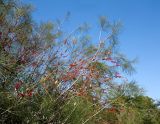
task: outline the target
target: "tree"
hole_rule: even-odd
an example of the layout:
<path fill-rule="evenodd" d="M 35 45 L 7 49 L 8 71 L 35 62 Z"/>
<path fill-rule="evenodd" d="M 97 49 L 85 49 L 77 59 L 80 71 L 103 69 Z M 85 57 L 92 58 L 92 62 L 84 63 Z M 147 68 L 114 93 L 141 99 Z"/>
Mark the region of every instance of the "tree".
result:
<path fill-rule="evenodd" d="M 160 111 L 155 101 L 151 98 L 147 96 L 143 96 L 145 95 L 141 92 L 142 90 L 138 85 L 133 82 L 127 84 L 125 88 L 122 89 L 123 95 L 121 95 L 115 96 L 118 98 L 114 101 L 112 101 L 110 108 L 105 109 L 108 111 L 103 111 L 102 119 L 106 121 L 106 122 L 116 124 L 114 123 L 132 124 L 136 124 L 134 123 L 141 124 L 158 124 L 159 122 L 159 113 Z M 121 97 L 118 97 L 119 96 Z M 106 116 L 107 115 L 109 116 Z"/>
<path fill-rule="evenodd" d="M 0 104 L 0 120 L 4 123 L 53 123 L 57 124 L 64 123 L 78 124 L 101 123 L 108 121 L 112 123 L 116 123 L 120 122 L 130 114 L 132 109 L 139 108 L 132 105 L 131 110 L 129 100 L 130 96 L 136 96 L 132 100 L 137 103 L 141 93 L 141 90 L 133 83 L 128 83 L 123 74 L 129 74 L 135 70 L 131 64 L 135 62 L 129 60 L 117 50 L 119 29 L 121 26 L 120 22 L 110 23 L 105 16 L 100 17 L 100 29 L 98 42 L 91 43 L 91 38 L 88 34 L 89 27 L 86 23 L 78 27 L 71 32 L 65 32 L 62 27 L 64 21 L 51 22 L 36 24 L 32 19 L 31 15 L 32 9 L 31 5 L 22 4 L 21 2 L 15 1 L 1 0 L 0 3 L 0 81 L 1 85 L 0 90 L 0 96 L 3 100 Z M 124 117 L 122 113 L 121 114 L 122 104 L 125 109 L 126 113 Z M 123 82 L 123 84 L 118 85 L 119 80 Z M 106 115 L 111 117 L 106 119 Z"/>

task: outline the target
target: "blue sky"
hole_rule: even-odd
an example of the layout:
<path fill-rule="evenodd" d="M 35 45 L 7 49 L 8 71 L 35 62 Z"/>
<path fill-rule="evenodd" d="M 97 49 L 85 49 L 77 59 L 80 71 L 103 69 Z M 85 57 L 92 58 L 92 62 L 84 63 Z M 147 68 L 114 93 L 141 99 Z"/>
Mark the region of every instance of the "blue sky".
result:
<path fill-rule="evenodd" d="M 143 87 L 146 91 L 146 95 L 156 99 L 160 99 L 160 83 L 159 79 L 160 73 L 160 12 L 160 0 L 23 0 L 24 2 L 34 4 L 35 10 L 33 14 L 33 18 L 38 22 L 46 21 L 50 21 L 54 20 L 58 18 L 62 19 L 68 11 L 71 12 L 71 17 L 69 22 L 68 27 L 73 29 L 75 27 L 84 22 L 88 22 L 93 28 L 93 32 L 94 36 L 98 35 L 97 24 L 98 26 L 98 17 L 102 15 L 107 16 L 109 20 L 114 21 L 120 20 L 123 24 L 123 28 L 119 38 L 120 38 L 120 50 L 127 55 L 130 59 L 138 57 L 138 62 L 135 67 L 136 67 L 137 73 L 130 78 L 137 80 L 139 85 Z"/>

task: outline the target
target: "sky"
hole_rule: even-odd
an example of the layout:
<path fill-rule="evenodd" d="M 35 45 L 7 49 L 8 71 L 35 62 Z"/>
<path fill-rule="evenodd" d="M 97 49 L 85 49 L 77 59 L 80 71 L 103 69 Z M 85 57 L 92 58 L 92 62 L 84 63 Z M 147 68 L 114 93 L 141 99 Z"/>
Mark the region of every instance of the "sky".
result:
<path fill-rule="evenodd" d="M 26 3 L 30 3 L 34 6 L 35 10 L 33 12 L 33 16 L 34 20 L 38 22 L 53 21 L 57 19 L 62 19 L 68 11 L 71 13 L 71 16 L 68 24 L 68 28 L 74 29 L 79 25 L 85 22 L 87 22 L 91 25 L 92 29 L 93 37 L 98 38 L 98 27 L 97 29 L 98 21 L 98 17 L 103 15 L 107 17 L 111 21 L 120 21 L 123 23 L 123 27 L 120 36 L 119 34 L 120 46 L 120 50 L 130 59 L 138 58 L 138 61 L 135 66 L 136 70 L 135 74 L 131 76 L 131 79 L 136 80 L 140 86 L 145 89 L 147 95 L 155 99 L 160 99 L 160 82 L 159 78 L 160 74 L 160 0 L 22 0 Z"/>

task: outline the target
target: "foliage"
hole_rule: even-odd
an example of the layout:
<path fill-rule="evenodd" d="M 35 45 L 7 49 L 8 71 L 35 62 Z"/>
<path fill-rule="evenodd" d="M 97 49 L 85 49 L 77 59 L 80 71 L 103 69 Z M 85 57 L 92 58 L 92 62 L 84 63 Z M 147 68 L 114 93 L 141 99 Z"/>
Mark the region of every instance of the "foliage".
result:
<path fill-rule="evenodd" d="M 59 21 L 36 24 L 32 19 L 31 13 L 32 11 L 32 6 L 21 3 L 20 1 L 0 0 L 0 101 L 0 119 L 1 123 L 15 124 L 16 123 L 33 123 L 74 124 L 91 124 L 104 123 L 116 124 L 121 123 L 125 124 L 142 123 L 160 123 L 159 117 L 160 111 L 152 99 L 143 95 L 142 89 L 138 87 L 135 83 L 129 83 L 124 76 L 126 73 L 130 74 L 134 69 L 132 65 L 135 61 L 130 61 L 116 49 L 118 42 L 119 29 L 121 26 L 120 22 L 110 23 L 105 16 L 100 18 L 100 30 L 98 42 L 91 44 L 91 39 L 87 32 L 90 29 L 86 23 L 81 25 L 71 32 L 65 32 L 62 27 L 63 23 L 67 18 L 63 21 Z"/>

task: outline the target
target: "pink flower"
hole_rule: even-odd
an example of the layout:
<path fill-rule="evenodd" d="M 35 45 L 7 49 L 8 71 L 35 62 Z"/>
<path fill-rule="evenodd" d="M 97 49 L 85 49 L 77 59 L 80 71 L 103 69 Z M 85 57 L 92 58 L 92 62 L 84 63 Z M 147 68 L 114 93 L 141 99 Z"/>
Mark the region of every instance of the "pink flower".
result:
<path fill-rule="evenodd" d="M 115 74 L 116 79 L 117 78 L 121 78 L 122 77 L 117 71 Z"/>
<path fill-rule="evenodd" d="M 120 64 L 116 63 L 116 66 L 120 66 Z"/>

